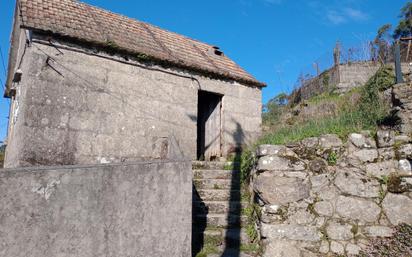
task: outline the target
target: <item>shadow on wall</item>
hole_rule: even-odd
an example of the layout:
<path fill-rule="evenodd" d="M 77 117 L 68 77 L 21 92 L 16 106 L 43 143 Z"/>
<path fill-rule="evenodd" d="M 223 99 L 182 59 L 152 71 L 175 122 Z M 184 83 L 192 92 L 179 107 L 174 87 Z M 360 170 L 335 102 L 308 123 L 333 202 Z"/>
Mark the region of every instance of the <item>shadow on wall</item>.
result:
<path fill-rule="evenodd" d="M 238 143 L 235 150 L 234 163 L 232 170 L 231 184 L 230 189 L 230 195 L 228 204 L 229 208 L 227 220 L 228 220 L 228 228 L 225 237 L 225 248 L 222 257 L 240 257 L 241 239 L 241 229 L 242 225 L 241 220 L 241 212 L 242 208 L 241 197 L 241 176 L 240 172 L 241 158 L 241 143 Z M 245 138 L 245 135 L 241 126 L 239 123 L 233 120 L 236 124 L 236 129 L 233 135 L 232 134 L 234 142 L 243 142 Z"/>
<path fill-rule="evenodd" d="M 207 225 L 207 219 L 208 209 L 196 189 L 194 183 L 192 187 L 193 188 L 192 199 L 192 257 L 195 257 L 201 251 L 203 246 L 205 242 L 204 233 L 206 229 Z M 204 216 L 196 216 L 199 209 L 203 210 Z"/>
<path fill-rule="evenodd" d="M 239 257 L 241 250 L 241 178 L 239 168 L 240 168 L 241 152 L 240 143 L 236 147 L 234 153 L 234 164 L 230 171 L 231 173 L 230 187 L 222 190 L 229 190 L 228 204 L 227 217 L 226 216 L 228 227 L 218 229 L 222 231 L 226 231 L 226 233 L 222 233 L 222 238 L 218 242 L 212 237 L 205 236 L 205 232 L 208 226 L 207 221 L 207 215 L 210 214 L 210 211 L 194 185 L 193 184 L 192 221 L 192 256 L 195 257 L 201 252 L 204 246 L 219 244 L 222 252 L 221 255 L 215 255 L 221 257 Z M 240 124 L 236 122 L 236 130 L 232 135 L 234 142 L 243 142 L 245 136 Z M 199 211 L 204 215 L 198 216 Z M 204 249 L 206 253 L 209 249 Z"/>

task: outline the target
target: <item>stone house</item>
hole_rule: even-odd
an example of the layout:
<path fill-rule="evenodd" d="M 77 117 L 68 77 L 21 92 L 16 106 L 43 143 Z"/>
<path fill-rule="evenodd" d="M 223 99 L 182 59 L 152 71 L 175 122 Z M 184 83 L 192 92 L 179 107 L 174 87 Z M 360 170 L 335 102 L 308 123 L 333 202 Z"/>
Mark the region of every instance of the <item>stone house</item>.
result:
<path fill-rule="evenodd" d="M 132 19 L 73 0 L 19 0 L 16 4 L 5 96 L 11 98 L 5 167 L 13 167 L 39 165 L 61 165 L 133 161 L 137 159 L 159 157 L 159 147 L 165 138 L 175 138 L 184 155 L 193 159 L 220 159 L 256 138 L 260 134 L 261 120 L 261 89 L 265 86 L 227 57 L 218 47 L 207 44 L 164 30 L 149 24 Z"/>

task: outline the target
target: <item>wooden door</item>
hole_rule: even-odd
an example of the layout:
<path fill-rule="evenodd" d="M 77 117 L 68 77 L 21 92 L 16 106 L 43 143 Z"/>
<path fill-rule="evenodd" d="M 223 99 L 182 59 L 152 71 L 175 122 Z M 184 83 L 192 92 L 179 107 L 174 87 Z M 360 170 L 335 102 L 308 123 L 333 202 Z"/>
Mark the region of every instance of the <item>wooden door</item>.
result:
<path fill-rule="evenodd" d="M 210 104 L 209 109 L 211 111 L 210 115 L 206 121 L 205 126 L 205 160 L 211 160 L 221 156 L 221 101 L 217 101 L 219 102 L 214 102 Z"/>
<path fill-rule="evenodd" d="M 221 156 L 221 121 L 222 97 L 223 96 L 204 91 L 199 91 L 198 104 L 198 143 L 197 141 L 198 147 L 198 159 L 211 160 L 216 159 Z"/>

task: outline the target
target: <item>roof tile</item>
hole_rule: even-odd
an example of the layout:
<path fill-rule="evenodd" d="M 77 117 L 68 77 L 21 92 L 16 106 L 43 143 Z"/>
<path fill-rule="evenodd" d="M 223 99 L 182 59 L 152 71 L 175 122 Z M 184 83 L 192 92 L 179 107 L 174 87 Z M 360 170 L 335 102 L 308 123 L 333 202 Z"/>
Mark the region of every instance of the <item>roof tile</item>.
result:
<path fill-rule="evenodd" d="M 20 8 L 22 17 L 23 27 L 73 38 L 87 42 L 103 44 L 113 43 L 118 47 L 129 52 L 145 54 L 157 60 L 164 61 L 186 68 L 199 70 L 208 74 L 213 74 L 257 86 L 265 86 L 265 84 L 258 81 L 225 55 L 216 55 L 212 46 L 175 33 L 164 30 L 152 25 L 142 22 L 89 5 L 73 0 L 20 0 Z"/>

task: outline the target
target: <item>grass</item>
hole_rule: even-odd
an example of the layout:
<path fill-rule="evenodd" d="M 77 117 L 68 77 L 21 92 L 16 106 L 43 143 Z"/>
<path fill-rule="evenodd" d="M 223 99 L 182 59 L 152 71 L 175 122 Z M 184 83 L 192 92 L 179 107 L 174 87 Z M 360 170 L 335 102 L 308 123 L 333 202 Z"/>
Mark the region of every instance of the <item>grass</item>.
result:
<path fill-rule="evenodd" d="M 337 153 L 332 151 L 328 156 L 327 159 L 328 164 L 331 166 L 333 166 L 337 164 L 338 157 Z"/>
<path fill-rule="evenodd" d="M 361 114 L 357 112 L 350 112 L 348 113 L 342 113 L 335 117 L 329 117 L 317 120 L 312 120 L 302 124 L 298 124 L 292 127 L 284 127 L 267 134 L 259 140 L 259 143 L 266 144 L 285 144 L 299 141 L 309 137 L 317 137 L 326 134 L 336 134 L 343 139 L 345 138 L 351 133 L 362 130 L 376 130 L 376 123 L 366 122 Z"/>
<path fill-rule="evenodd" d="M 246 216 L 247 217 L 246 232 L 251 242 L 255 242 L 258 238 L 258 233 L 256 229 L 255 224 L 257 222 L 258 218 L 259 206 L 258 206 L 255 204 L 249 204 L 247 207 L 242 209 L 242 214 Z"/>
<path fill-rule="evenodd" d="M 318 104 L 327 101 L 339 101 L 340 97 L 340 95 L 332 92 L 327 92 L 313 97 L 307 100 L 308 103 L 313 104 Z"/>
<path fill-rule="evenodd" d="M 241 252 L 250 253 L 254 253 L 258 254 L 261 253 L 262 250 L 259 244 L 255 243 L 251 244 L 241 244 L 240 249 Z"/>
<path fill-rule="evenodd" d="M 354 89 L 342 96 L 332 93 L 325 93 L 314 97 L 308 100 L 307 103 L 316 105 L 327 102 L 334 103 L 337 109 L 333 116 L 325 116 L 309 120 L 303 119 L 292 124 L 292 126 L 286 126 L 277 122 L 271 122 L 278 125 L 274 127 L 259 140 L 258 144 L 283 144 L 296 142 L 309 137 L 316 137 L 325 134 L 337 134 L 341 139 L 346 139 L 348 134 L 365 130 L 369 130 L 373 132 L 377 130 L 377 125 L 385 120 L 389 113 L 389 107 L 383 100 L 380 93 L 391 86 L 395 83 L 393 69 L 389 67 L 383 67 L 362 87 Z"/>
<path fill-rule="evenodd" d="M 211 254 L 215 254 L 219 253 L 219 251 L 218 246 L 222 244 L 223 243 L 221 238 L 216 236 L 206 236 L 204 240 L 204 244 L 202 249 L 198 254 L 197 252 L 196 257 L 206 257 Z"/>

